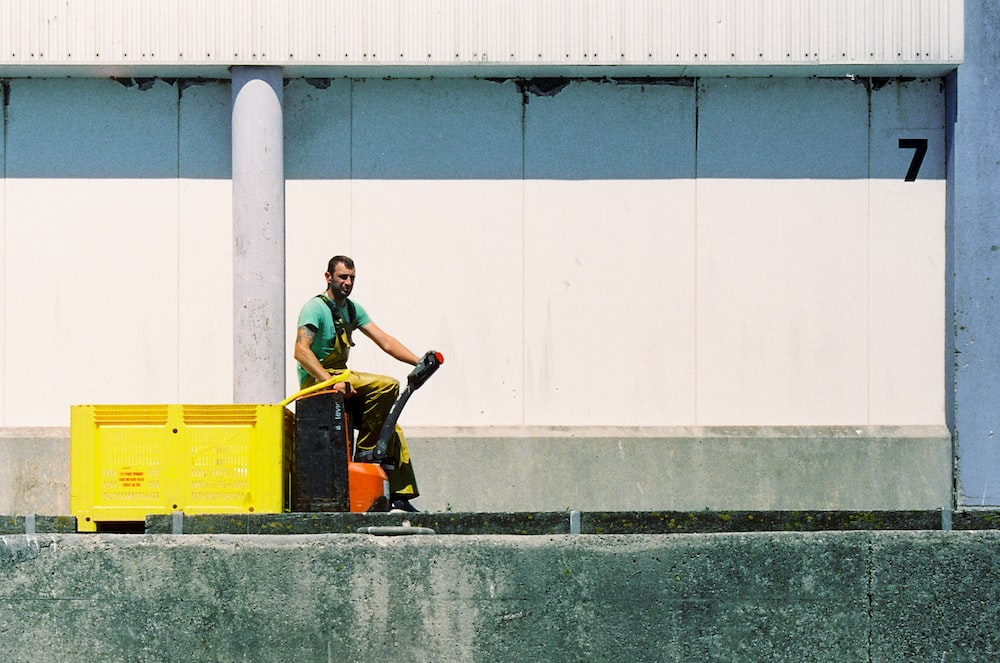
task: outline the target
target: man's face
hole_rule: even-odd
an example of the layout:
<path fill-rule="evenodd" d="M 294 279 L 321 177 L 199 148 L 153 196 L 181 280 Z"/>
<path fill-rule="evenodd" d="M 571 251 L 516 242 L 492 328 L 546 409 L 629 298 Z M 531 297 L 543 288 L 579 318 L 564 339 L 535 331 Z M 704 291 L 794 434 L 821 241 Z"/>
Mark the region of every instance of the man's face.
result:
<path fill-rule="evenodd" d="M 342 263 L 338 263 L 333 273 L 327 272 L 326 274 L 329 289 L 335 298 L 341 298 L 349 296 L 353 288 L 355 277 L 355 270 L 348 268 Z"/>

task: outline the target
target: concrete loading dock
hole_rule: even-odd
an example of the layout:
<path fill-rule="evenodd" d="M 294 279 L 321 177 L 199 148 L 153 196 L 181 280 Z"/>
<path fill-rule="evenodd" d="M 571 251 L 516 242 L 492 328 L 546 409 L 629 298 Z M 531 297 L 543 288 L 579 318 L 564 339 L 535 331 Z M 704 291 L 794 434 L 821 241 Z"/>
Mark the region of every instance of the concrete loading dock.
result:
<path fill-rule="evenodd" d="M 526 660 L 733 661 L 995 661 L 999 652 L 996 551 L 999 531 L 867 531 L 837 532 L 742 532 L 689 535 L 498 535 L 381 537 L 358 534 L 292 535 L 143 535 L 16 534 L 0 536 L 0 658 L 6 661 L 70 660 L 311 661 L 325 660 L 494 661 Z"/>

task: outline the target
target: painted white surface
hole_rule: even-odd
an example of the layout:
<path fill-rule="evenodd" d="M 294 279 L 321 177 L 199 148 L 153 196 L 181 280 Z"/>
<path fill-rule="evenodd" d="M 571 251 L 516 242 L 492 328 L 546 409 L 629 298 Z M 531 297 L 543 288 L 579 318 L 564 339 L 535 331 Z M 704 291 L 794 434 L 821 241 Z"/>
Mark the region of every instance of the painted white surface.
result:
<path fill-rule="evenodd" d="M 358 260 L 357 296 L 380 325 L 418 352 L 433 348 L 446 354 L 446 366 L 414 399 L 403 423 L 418 426 L 710 426 L 935 425 L 943 424 L 944 266 L 943 98 L 937 82 L 886 86 L 870 95 L 863 85 L 848 81 L 718 79 L 691 86 L 575 83 L 551 97 L 523 96 L 511 81 L 336 81 L 325 90 L 294 80 L 286 87 L 287 390 L 296 387 L 291 357 L 294 321 L 304 300 L 320 291 L 327 259 L 344 252 Z M 92 402 L 230 402 L 234 372 L 248 367 L 232 365 L 232 258 L 226 86 L 126 88 L 112 81 L 15 81 L 11 92 L 3 194 L 3 401 L 0 425 L 65 426 L 69 404 Z M 354 366 L 404 378 L 409 369 L 383 356 L 359 334 Z M 898 148 L 899 137 L 928 137 L 929 151 L 917 182 L 902 182 L 913 152 Z"/>
<path fill-rule="evenodd" d="M 865 87 L 846 81 L 767 81 L 760 79 L 726 80 L 706 80 L 699 85 L 698 200 L 698 425 L 776 425 L 859 424 L 867 421 L 868 325 L 867 304 L 868 276 L 867 97 Z"/>
<path fill-rule="evenodd" d="M 232 397 L 232 348 L 230 188 L 226 181 L 120 180 L 87 180 L 7 180 L 6 208 L 13 223 L 8 224 L 4 257 L 5 270 L 10 274 L 3 297 L 7 323 L 4 327 L 5 384 L 14 386 L 5 393 L 4 425 L 67 425 L 69 405 L 83 403 L 229 402 Z"/>
<path fill-rule="evenodd" d="M 945 364 L 941 356 L 945 343 L 945 259 L 944 244 L 945 183 L 941 181 L 901 183 L 876 180 L 872 182 L 871 271 L 871 318 L 870 351 L 872 356 L 869 400 L 870 424 L 881 425 L 904 421 L 916 424 L 939 424 L 945 420 L 943 395 L 932 385 L 945 385 Z"/>
<path fill-rule="evenodd" d="M 178 252 L 182 257 L 173 269 L 177 277 L 178 303 L 177 323 L 178 331 L 178 368 L 176 401 L 186 403 L 227 403 L 232 401 L 234 373 L 249 370 L 247 365 L 233 362 L 233 327 L 232 294 L 233 285 L 231 184 L 228 180 L 196 180 L 186 179 L 179 182 L 178 201 Z"/>
<path fill-rule="evenodd" d="M 868 255 L 866 183 L 857 181 L 763 180 L 698 180 L 698 425 L 821 425 L 864 423 L 867 418 L 867 326 Z"/>
<path fill-rule="evenodd" d="M 7 248 L 6 231 L 7 219 L 5 162 L 6 164 L 6 143 L 5 139 L 0 139 L 0 426 L 6 417 L 6 392 L 7 378 L 6 362 L 7 346 L 6 339 L 7 317 L 6 287 L 7 277 Z"/>
<path fill-rule="evenodd" d="M 365 180 L 354 183 L 355 253 L 359 274 L 356 294 L 378 325 L 401 340 L 418 355 L 432 348 L 445 354 L 445 366 L 421 389 L 404 415 L 406 422 L 424 426 L 445 419 L 468 425 L 504 425 L 522 421 L 524 382 L 521 361 L 523 350 L 523 246 L 521 224 L 521 183 L 517 181 L 422 182 Z M 364 336 L 358 342 L 355 365 L 403 378 L 411 368 L 382 355 Z M 451 200 L 448 206 L 440 206 L 442 198 Z"/>
<path fill-rule="evenodd" d="M 870 193 L 871 243 L 871 352 L 874 359 L 871 370 L 870 423 L 881 424 L 904 420 L 919 424 L 944 422 L 944 403 L 929 385 L 945 383 L 946 361 L 941 361 L 938 349 L 946 347 L 945 298 L 945 217 L 946 212 L 944 100 L 940 81 L 918 81 L 885 89 L 883 93 L 873 94 L 872 135 L 872 173 Z M 915 151 L 899 148 L 899 139 L 927 139 L 927 152 L 915 182 L 903 182 L 897 175 L 908 170 Z"/>
<path fill-rule="evenodd" d="M 177 401 L 191 403 L 229 402 L 232 397 L 234 372 L 248 369 L 232 362 L 233 332 L 233 270 L 232 187 L 230 177 L 230 116 L 231 94 L 229 85 L 189 85 L 180 94 L 179 136 L 178 243 L 180 260 L 176 268 L 179 292 Z"/>
<path fill-rule="evenodd" d="M 625 85 L 610 93 L 607 84 L 589 83 L 569 86 L 551 97 L 529 97 L 525 113 L 525 282 L 524 303 L 525 425 L 675 423 L 692 420 L 694 414 L 696 210 L 695 89 L 685 85 Z"/>
<path fill-rule="evenodd" d="M 5 352 L 8 392 L 6 396 L 6 425 L 65 424 L 72 403 L 167 402 L 177 399 L 177 262 L 177 182 L 168 181 L 8 179 L 6 201 L 8 219 L 5 263 L 9 276 L 5 297 L 7 315 Z"/>
<path fill-rule="evenodd" d="M 693 180 L 600 180 L 596 181 L 529 181 L 526 185 L 526 271 L 524 301 L 525 425 L 678 425 L 692 421 L 695 413 L 696 347 L 696 271 L 695 186 Z"/>
<path fill-rule="evenodd" d="M 38 79 L 13 82 L 7 115 L 6 146 L 4 273 L 4 383 L 8 385 L 2 410 L 4 425 L 67 425 L 69 405 L 79 403 L 229 401 L 232 391 L 232 208 L 228 169 L 228 84 L 219 106 L 218 86 L 189 86 L 180 100 L 177 88 L 160 82 L 145 92 L 110 81 Z M 179 120 L 181 106 L 190 112 Z"/>

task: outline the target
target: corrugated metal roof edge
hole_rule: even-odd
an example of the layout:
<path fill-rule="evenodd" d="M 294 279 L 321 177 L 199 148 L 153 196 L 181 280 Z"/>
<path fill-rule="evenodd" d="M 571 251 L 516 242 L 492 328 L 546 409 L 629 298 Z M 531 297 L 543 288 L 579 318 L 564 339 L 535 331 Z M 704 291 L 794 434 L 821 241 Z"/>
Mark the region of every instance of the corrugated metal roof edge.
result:
<path fill-rule="evenodd" d="M 671 64 L 624 65 L 474 64 L 438 65 L 330 64 L 239 63 L 226 65 L 212 64 L 134 64 L 96 65 L 36 64 L 28 65 L 0 63 L 0 78 L 178 78 L 229 79 L 232 66 L 282 66 L 284 78 L 480 78 L 484 79 L 527 78 L 580 78 L 637 79 L 723 77 L 781 77 L 938 78 L 956 70 L 960 63 L 953 61 L 924 63 L 893 63 L 709 64 L 685 65 Z"/>

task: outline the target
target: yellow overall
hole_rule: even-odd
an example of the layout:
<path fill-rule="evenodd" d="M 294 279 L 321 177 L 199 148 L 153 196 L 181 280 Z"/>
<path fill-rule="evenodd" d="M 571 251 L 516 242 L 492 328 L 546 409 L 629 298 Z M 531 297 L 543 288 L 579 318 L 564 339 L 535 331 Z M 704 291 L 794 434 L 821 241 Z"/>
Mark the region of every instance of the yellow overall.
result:
<path fill-rule="evenodd" d="M 356 447 L 362 450 L 369 450 L 375 447 L 383 424 L 400 392 L 399 382 L 392 377 L 376 374 L 356 372 L 352 370 L 348 381 L 355 393 L 351 398 L 361 403 L 361 418 Z M 394 469 L 386 470 L 391 496 L 412 499 L 419 495 L 407 445 L 401 428 L 397 425 L 387 451 L 387 460 L 392 462 Z M 334 350 L 321 360 L 322 366 L 332 373 L 346 369 L 346 359 L 352 344 L 346 329 L 337 335 Z M 300 385 L 305 388 L 317 383 L 315 378 L 307 376 Z"/>

